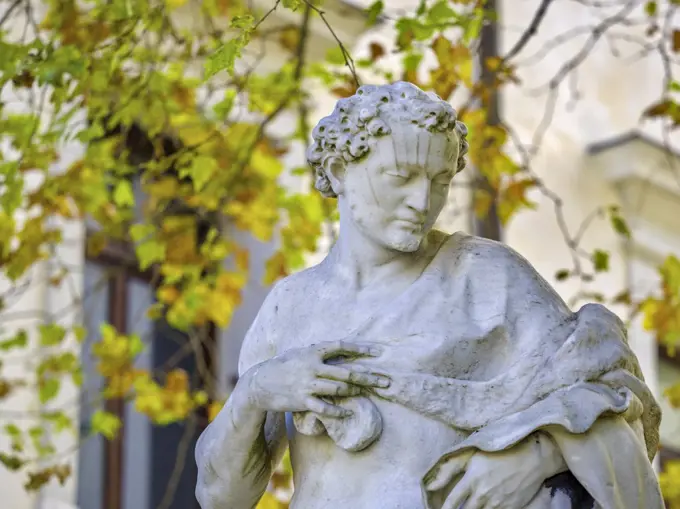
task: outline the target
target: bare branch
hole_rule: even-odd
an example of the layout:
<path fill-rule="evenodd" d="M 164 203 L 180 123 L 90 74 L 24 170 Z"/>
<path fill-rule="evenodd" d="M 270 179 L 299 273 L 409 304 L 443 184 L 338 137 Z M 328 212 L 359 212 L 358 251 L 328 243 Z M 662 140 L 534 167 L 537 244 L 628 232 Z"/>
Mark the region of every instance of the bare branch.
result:
<path fill-rule="evenodd" d="M 529 25 L 527 28 L 515 44 L 502 59 L 503 64 L 518 55 L 533 36 L 535 36 L 542 21 L 544 19 L 548 9 L 553 0 L 542 0 Z"/>
<path fill-rule="evenodd" d="M 168 509 L 172 503 L 179 484 L 180 479 L 185 466 L 188 453 L 196 428 L 196 417 L 192 414 L 185 422 L 185 429 L 179 444 L 178 445 L 178 450 L 176 459 L 171 476 L 165 491 L 163 498 L 156 509 Z"/>
<path fill-rule="evenodd" d="M 346 65 L 350 71 L 357 87 L 361 84 L 357 74 L 354 62 L 350 54 L 327 20 L 324 12 L 310 2 L 310 0 L 304 0 L 306 5 L 307 6 L 317 12 L 340 48 Z"/>
<path fill-rule="evenodd" d="M 22 0 L 15 0 L 7 9 L 0 20 L 0 27 L 9 19 L 13 12 L 20 4 Z"/>

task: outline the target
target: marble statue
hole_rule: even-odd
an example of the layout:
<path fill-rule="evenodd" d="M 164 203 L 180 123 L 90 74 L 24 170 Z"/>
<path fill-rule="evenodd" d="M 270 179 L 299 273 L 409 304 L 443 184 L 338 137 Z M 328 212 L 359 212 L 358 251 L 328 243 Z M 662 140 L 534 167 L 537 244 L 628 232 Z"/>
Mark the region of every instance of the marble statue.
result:
<path fill-rule="evenodd" d="M 239 362 L 240 378 L 225 406 L 201 436 L 195 450 L 199 473 L 196 495 L 203 509 L 251 509 L 256 505 L 286 447 L 290 447 L 295 489 L 290 509 L 589 509 L 658 509 L 664 506 L 651 461 L 658 447 L 659 407 L 645 384 L 622 322 L 601 304 L 587 304 L 574 313 L 524 258 L 504 244 L 461 233 L 446 234 L 432 228 L 446 201 L 452 177 L 464 167 L 467 131 L 447 102 L 406 82 L 382 86 L 361 86 L 354 96 L 340 100 L 331 115 L 318 122 L 307 156 L 321 193 L 338 199 L 341 233 L 326 258 L 320 264 L 285 278 L 273 287 L 246 336 Z"/>

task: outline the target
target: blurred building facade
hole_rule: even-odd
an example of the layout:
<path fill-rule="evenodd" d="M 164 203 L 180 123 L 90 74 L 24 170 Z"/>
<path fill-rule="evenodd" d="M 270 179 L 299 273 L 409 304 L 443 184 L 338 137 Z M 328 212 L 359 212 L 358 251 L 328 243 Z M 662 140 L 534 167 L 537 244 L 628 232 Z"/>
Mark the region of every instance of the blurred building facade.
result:
<path fill-rule="evenodd" d="M 561 197 L 564 222 L 571 233 L 602 204 L 618 204 L 633 231 L 629 241 L 614 232 L 607 218 L 595 218 L 581 236 L 583 249 L 599 248 L 610 252 L 610 269 L 584 288 L 571 279 L 556 283 L 555 272 L 570 267 L 571 260 L 553 202 L 539 191 L 531 195 L 538 208 L 520 212 L 505 229 L 503 240 L 526 257 L 568 302 L 581 291 L 598 292 L 610 298 L 629 286 L 635 297 L 647 295 L 659 285 L 655 267 L 667 254 L 680 252 L 680 188 L 669 166 L 678 156 L 665 145 L 657 125 L 640 126 L 640 112 L 658 97 L 664 71 L 661 63 L 650 55 L 637 59 L 615 58 L 608 44 L 598 44 L 578 69 L 576 80 L 561 83 L 550 123 L 531 165 L 546 186 Z M 126 425 L 119 440 L 86 439 L 72 455 L 78 468 L 64 487 L 52 482 L 36 494 L 26 494 L 21 477 L 0 468 L 1 506 L 16 509 L 155 509 L 173 495 L 165 509 L 199 509 L 192 494 L 196 475 L 192 449 L 200 429 L 200 422 L 155 428 L 130 407 L 117 408 Z M 96 380 L 88 350 L 103 320 L 150 338 L 149 347 L 139 361 L 141 367 L 161 366 L 170 359 L 181 358 L 179 366 L 195 372 L 195 359 L 181 354 L 182 339 L 176 331 L 150 322 L 142 312 L 155 298 L 149 275 L 137 272 L 129 251 L 109 249 L 96 259 L 85 258 L 87 224 L 68 224 L 59 256 L 80 269 L 72 280 L 82 292 L 83 308 L 60 319 L 83 322 L 91 334 L 84 342 L 83 357 L 90 380 Z M 501 115 L 520 140 L 531 141 L 542 128 L 549 94 L 545 94 L 545 85 L 583 46 L 589 34 L 585 33 L 555 47 L 542 58 L 529 58 L 517 68 L 521 84 L 503 90 Z M 250 248 L 253 269 L 242 303 L 228 330 L 212 330 L 217 354 L 211 361 L 217 364 L 225 395 L 237 379 L 237 361 L 241 341 L 269 289 L 262 284 L 264 260 L 276 249 L 275 242 L 263 244 L 233 229 L 228 230 Z M 336 0 L 326 0 L 329 19 L 339 38 L 360 56 L 374 40 L 390 48 L 394 36 L 388 22 L 367 30 L 359 7 Z M 629 339 L 640 359 L 647 380 L 660 398 L 663 388 L 680 380 L 680 363 L 667 357 L 637 320 L 630 329 Z M 550 47 L 555 36 L 579 26 L 596 26 L 600 21 L 585 6 L 575 2 L 555 2 L 522 55 L 536 55 Z M 36 268 L 35 280 L 12 309 L 59 314 L 64 301 L 72 298 L 67 289 L 41 283 L 55 266 L 50 260 Z M 539 0 L 512 1 L 499 1 L 501 13 L 500 53 L 512 46 L 538 7 Z M 445 231 L 470 231 L 472 218 L 468 188 L 456 185 L 438 226 Z M 680 417 L 664 403 L 662 430 L 663 457 L 680 456 Z M 81 436 L 86 436 L 91 412 L 88 396 L 74 386 L 64 388 L 54 406 L 61 406 L 72 400 L 82 401 L 72 413 L 81 426 Z M 319 24 L 313 27 L 310 59 L 321 59 L 335 43 L 327 29 Z M 35 410 L 41 408 L 36 395 L 25 391 L 2 403 L 2 408 Z M 315 120 L 331 112 L 336 99 L 320 88 L 313 90 Z M 267 47 L 261 69 L 277 66 L 289 56 L 285 49 L 272 44 Z M 304 147 L 296 146 L 285 158 L 290 169 L 304 163 Z M 280 117 L 272 127 L 284 134 L 295 127 L 294 114 Z M 389 9 L 415 9 L 417 0 L 389 0 Z M 78 158 L 83 147 L 68 145 L 60 165 Z M 36 327 L 37 323 L 26 320 L 2 324 L 5 330 Z M 321 259 L 329 247 L 330 238 L 323 238 L 318 252 L 308 263 Z M 284 12 L 275 13 L 271 23 L 286 23 L 294 19 Z M 620 40 L 622 54 L 635 54 L 635 48 Z M 292 188 L 308 185 L 302 180 L 285 177 Z M 0 451 L 9 447 L 5 436 L 0 435 Z M 628 310 L 622 306 L 613 308 L 625 318 Z M 70 447 L 72 439 L 64 438 L 63 449 Z M 87 388 L 96 392 L 96 382 Z"/>

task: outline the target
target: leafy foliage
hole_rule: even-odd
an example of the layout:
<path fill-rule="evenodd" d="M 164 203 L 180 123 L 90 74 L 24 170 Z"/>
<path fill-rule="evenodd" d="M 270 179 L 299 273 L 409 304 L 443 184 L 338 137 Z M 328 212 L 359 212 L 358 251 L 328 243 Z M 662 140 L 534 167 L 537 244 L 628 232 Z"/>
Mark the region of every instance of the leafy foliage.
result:
<path fill-rule="evenodd" d="M 395 27 L 392 44 L 371 41 L 365 58 L 355 60 L 339 39 L 323 63 L 306 60 L 310 20 L 326 23 L 323 1 L 278 0 L 259 11 L 243 0 L 163 1 L 45 0 L 42 11 L 34 0 L 17 0 L 0 18 L 0 225 L 0 264 L 11 290 L 0 294 L 0 311 L 10 312 L 14 296 L 44 260 L 54 260 L 69 224 L 97 224 L 86 236 L 87 256 L 97 257 L 113 246 L 129 247 L 134 253 L 134 270 L 153 275 L 156 301 L 146 313 L 195 339 L 206 326 L 228 327 L 251 273 L 248 251 L 223 228 L 223 220 L 265 242 L 276 237 L 280 249 L 267 261 L 264 282 L 268 284 L 305 265 L 305 254 L 314 251 L 324 222 L 336 219 L 333 204 L 316 193 L 293 193 L 281 183 L 284 171 L 304 176 L 308 169 L 286 168 L 290 147 L 307 143 L 311 99 L 302 84 L 318 83 L 338 98 L 355 93 L 363 69 L 385 80 L 405 79 L 448 99 L 457 94 L 466 96 L 458 112 L 470 131 L 470 161 L 484 183 L 472 192 L 474 211 L 481 218 L 493 213 L 507 226 L 519 212 L 536 208 L 536 192 L 555 199 L 531 170 L 528 156 L 513 150 L 512 131 L 494 113 L 494 96 L 507 86 L 520 84 L 512 57 L 521 51 L 521 42 L 506 55 L 480 59 L 478 42 L 484 26 L 497 17 L 481 0 L 422 0 L 413 12 L 387 13 L 390 2 L 374 1 L 365 12 L 367 28 L 388 19 Z M 25 389 L 35 391 L 42 408 L 32 425 L 10 422 L 4 427 L 11 449 L 0 453 L 0 461 L 8 470 L 25 472 L 27 490 L 35 490 L 54 479 L 62 484 L 71 472 L 50 441 L 56 436 L 76 431 L 71 415 L 60 401 L 65 386 L 86 384 L 79 355 L 86 332 L 81 325 L 52 320 L 30 328 L 1 332 L 0 354 L 31 357 L 30 376 L 23 380 L 4 375 L 0 363 L 0 400 L 8 400 Z M 105 402 L 114 399 L 126 399 L 158 426 L 179 422 L 203 412 L 212 420 L 222 405 L 207 376 L 196 386 L 184 370 L 172 366 L 159 373 L 138 368 L 136 361 L 145 348 L 143 338 L 104 323 L 91 350 L 104 386 L 90 423 L 92 432 L 114 440 L 121 426 L 119 416 L 108 411 Z M 641 303 L 646 325 L 671 352 L 680 340 L 680 261 L 670 256 L 660 269 L 662 294 Z M 610 267 L 610 253 L 601 249 L 583 253 L 577 237 L 565 235 L 575 266 L 556 273 L 558 281 L 576 277 L 586 282 Z M 669 80 L 667 93 L 644 112 L 646 118 L 662 119 L 674 127 L 680 124 L 679 83 Z M 291 57 L 266 71 L 252 65 L 254 46 L 272 37 Z M 291 488 L 291 464 L 287 456 L 258 507 L 264 509 L 288 507 L 274 492 Z M 644 3 L 649 38 L 659 32 L 658 19 L 676 1 Z M 269 126 L 284 112 L 298 112 L 297 126 L 289 136 L 273 138 Z M 602 212 L 622 239 L 632 235 L 619 207 L 603 204 Z M 73 276 L 67 263 L 60 266 L 47 283 L 61 289 Z M 296 23 L 273 28 L 265 22 L 276 11 L 287 10 Z M 671 499 L 678 474 L 671 466 L 661 481 Z M 671 53 L 680 51 L 678 30 L 662 41 Z M 74 161 L 65 156 L 74 142 L 84 149 Z M 612 301 L 637 306 L 625 292 Z M 400 62 L 398 74 L 387 63 L 395 54 Z M 676 387 L 668 392 L 671 403 L 680 406 Z M 581 268 L 581 258 L 592 265 L 593 273 Z M 528 39 L 537 30 L 528 26 Z"/>

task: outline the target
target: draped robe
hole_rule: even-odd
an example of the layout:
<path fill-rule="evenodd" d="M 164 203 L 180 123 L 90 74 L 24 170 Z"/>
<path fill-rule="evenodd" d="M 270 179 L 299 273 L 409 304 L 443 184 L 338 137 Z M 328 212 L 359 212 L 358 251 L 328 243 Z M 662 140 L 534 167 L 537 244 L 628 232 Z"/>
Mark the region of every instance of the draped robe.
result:
<path fill-rule="evenodd" d="M 570 470 L 564 487 L 555 479 L 548 480 L 526 509 L 589 507 L 655 509 L 664 507 L 651 461 L 657 451 L 660 409 L 643 379 L 637 359 L 628 346 L 624 325 L 615 315 L 599 304 L 587 304 L 574 313 L 523 257 L 501 243 L 459 233 L 447 237 L 423 274 L 407 290 L 376 310 L 372 317 L 355 329 L 349 340 L 382 342 L 388 354 L 367 362 L 389 373 L 393 384 L 379 396 L 459 430 L 461 438 L 422 476 L 423 502 L 427 509 L 438 509 L 457 480 L 450 469 L 455 459 L 468 450 L 505 451 L 539 429 L 552 437 Z M 334 399 L 334 403 L 354 410 L 352 419 L 322 417 L 310 412 L 294 414 L 297 431 L 311 435 L 326 433 L 341 447 L 353 451 L 366 449 L 379 438 L 383 423 L 371 395 Z M 571 498 L 566 506 L 557 495 L 561 487 Z"/>

